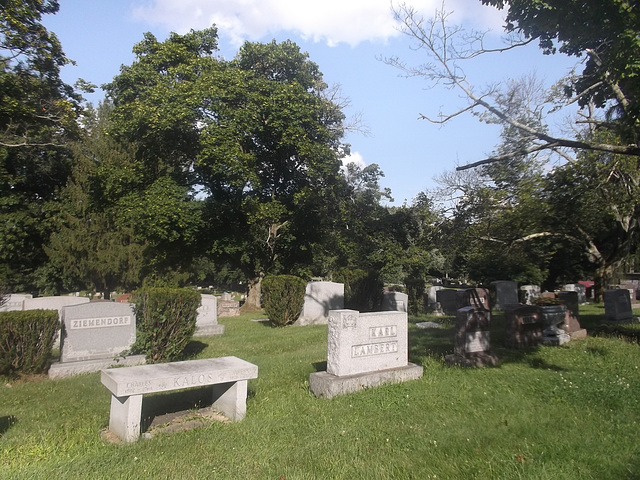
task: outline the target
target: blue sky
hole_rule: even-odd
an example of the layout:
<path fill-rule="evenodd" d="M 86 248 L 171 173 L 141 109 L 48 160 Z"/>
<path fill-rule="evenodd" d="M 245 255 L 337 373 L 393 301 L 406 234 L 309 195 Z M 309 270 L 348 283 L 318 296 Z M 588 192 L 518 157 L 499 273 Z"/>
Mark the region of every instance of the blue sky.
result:
<path fill-rule="evenodd" d="M 132 47 L 141 40 L 144 32 L 151 32 L 161 41 L 171 32 L 184 33 L 190 29 L 201 29 L 216 23 L 220 38 L 220 56 L 232 59 L 243 40 L 268 42 L 291 39 L 317 63 L 328 85 L 339 84 L 343 95 L 351 100 L 345 115 L 361 115 L 370 133 L 366 135 L 349 133 L 345 141 L 351 144 L 353 160 L 367 164 L 377 163 L 385 175 L 381 185 L 391 189 L 396 205 L 411 201 L 419 192 L 435 187 L 434 177 L 461 165 L 485 158 L 498 143 L 500 128 L 479 123 L 472 115 L 463 115 L 443 127 L 418 119 L 420 114 L 436 116 L 439 111 L 451 112 L 466 104 L 457 94 L 442 87 L 431 89 L 425 79 L 401 77 L 401 72 L 382 62 L 380 58 L 397 56 L 412 64 L 426 63 L 427 58 L 411 49 L 412 42 L 397 30 L 388 0 L 89 0 L 60 0 L 60 11 L 43 19 L 45 26 L 59 37 L 65 52 L 78 65 L 65 67 L 61 75 L 68 84 L 82 78 L 98 85 L 110 82 L 122 66 L 134 62 Z M 533 45 L 520 50 L 483 57 L 464 67 L 470 81 L 479 87 L 534 72 L 549 85 L 567 73 L 576 61 L 560 55 L 545 56 Z M 502 14 L 495 9 L 483 6 L 479 0 L 448 0 L 444 9 L 452 12 L 453 21 L 468 28 L 492 30 L 491 37 L 496 40 L 501 33 Z M 416 0 L 407 2 L 429 18 L 441 6 L 441 0 Z M 86 97 L 95 104 L 102 98 L 102 91 Z"/>

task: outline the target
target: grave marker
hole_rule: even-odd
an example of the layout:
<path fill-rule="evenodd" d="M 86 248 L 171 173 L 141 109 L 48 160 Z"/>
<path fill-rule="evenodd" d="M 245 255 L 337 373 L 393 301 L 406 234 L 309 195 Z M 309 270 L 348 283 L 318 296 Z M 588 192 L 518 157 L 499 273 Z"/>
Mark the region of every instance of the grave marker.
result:
<path fill-rule="evenodd" d="M 136 335 L 136 319 L 131 304 L 106 301 L 97 301 L 78 305 L 64 306 L 62 310 L 62 333 L 60 362 L 53 363 L 48 373 L 51 378 L 58 378 L 83 373 L 97 371 L 113 365 L 136 365 L 145 362 L 144 355 L 139 355 L 126 357 L 121 354 L 128 352 L 135 341 Z"/>
<path fill-rule="evenodd" d="M 495 303 L 494 308 L 497 310 L 506 310 L 508 305 L 519 304 L 517 283 L 512 281 L 495 281 L 490 284 L 493 289 L 495 297 Z"/>
<path fill-rule="evenodd" d="M 613 322 L 632 322 L 634 319 L 631 303 L 631 297 L 628 289 L 615 289 L 613 290 L 607 290 L 604 292 L 605 314 L 606 321 Z"/>
<path fill-rule="evenodd" d="M 490 352 L 490 312 L 484 309 L 470 306 L 458 309 L 456 320 L 456 332 L 454 342 L 454 354 L 445 356 L 445 362 L 449 365 L 458 365 L 466 367 L 470 367 L 474 366 L 479 367 L 490 365 L 497 365 L 498 361 L 497 357 Z"/>
<path fill-rule="evenodd" d="M 329 317 L 327 371 L 312 373 L 309 382 L 311 391 L 315 396 L 328 398 L 357 391 L 366 387 L 375 386 L 385 383 L 395 383 L 418 378 L 422 375 L 423 367 L 408 363 L 408 318 L 406 312 L 381 312 L 361 313 L 356 310 L 330 310 Z"/>
<path fill-rule="evenodd" d="M 193 336 L 198 337 L 217 335 L 223 334 L 225 329 L 225 325 L 220 325 L 217 320 L 218 316 L 217 308 L 218 300 L 216 296 L 207 294 L 201 294 L 201 304 L 197 310 L 196 329 Z"/>
<path fill-rule="evenodd" d="M 330 310 L 339 310 L 344 308 L 344 284 L 340 283 L 324 281 L 315 281 L 307 283 L 305 291 L 305 298 L 301 315 L 294 324 L 300 326 L 318 324 L 327 324 Z"/>

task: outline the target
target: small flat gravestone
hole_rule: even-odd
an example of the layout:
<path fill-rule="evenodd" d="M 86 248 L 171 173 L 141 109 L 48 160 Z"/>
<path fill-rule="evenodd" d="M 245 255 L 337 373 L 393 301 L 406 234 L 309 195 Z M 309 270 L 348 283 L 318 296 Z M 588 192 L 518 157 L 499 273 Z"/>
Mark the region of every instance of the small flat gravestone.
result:
<path fill-rule="evenodd" d="M 309 384 L 311 392 L 318 397 L 330 398 L 386 383 L 396 383 L 422 377 L 423 367 L 408 362 L 408 318 L 406 312 L 381 312 L 361 313 L 356 310 L 330 310 L 328 337 L 327 370 L 323 372 L 315 372 L 310 375 Z"/>
<path fill-rule="evenodd" d="M 105 301 L 98 301 L 78 305 L 66 306 L 62 308 L 62 334 L 60 362 L 53 363 L 49 371 L 49 378 L 59 378 L 84 373 L 96 371 L 116 365 L 138 365 L 145 362 L 144 355 L 124 356 L 131 348 L 136 339 L 136 319 L 131 304 Z"/>
<path fill-rule="evenodd" d="M 445 356 L 445 362 L 449 365 L 457 365 L 465 367 L 473 367 L 494 366 L 498 364 L 498 360 L 496 356 L 490 352 L 490 312 L 486 310 L 470 306 L 461 308 L 457 311 L 456 332 L 454 343 L 454 354 Z"/>

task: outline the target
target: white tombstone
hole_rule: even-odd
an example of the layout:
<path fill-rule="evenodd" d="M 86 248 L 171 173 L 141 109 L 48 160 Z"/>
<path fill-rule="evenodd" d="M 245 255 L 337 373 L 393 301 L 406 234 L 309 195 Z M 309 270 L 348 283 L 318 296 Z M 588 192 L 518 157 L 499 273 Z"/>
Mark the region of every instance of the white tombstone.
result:
<path fill-rule="evenodd" d="M 32 298 L 32 294 L 10 294 L 7 300 L 0 308 L 0 312 L 13 311 L 20 311 L 24 309 L 24 301 Z"/>
<path fill-rule="evenodd" d="M 520 288 L 522 299 L 524 304 L 528 305 L 532 305 L 534 299 L 538 298 L 541 294 L 541 290 L 540 286 L 536 285 L 522 285 Z"/>
<path fill-rule="evenodd" d="M 305 299 L 301 315 L 295 323 L 295 325 L 328 324 L 329 311 L 344 308 L 344 284 L 324 281 L 307 282 L 305 293 Z"/>
<path fill-rule="evenodd" d="M 395 383 L 422 377 L 423 367 L 408 362 L 408 317 L 406 312 L 381 312 L 361 313 L 356 310 L 330 310 L 328 338 L 327 370 L 323 372 L 315 372 L 310 375 L 309 383 L 311 392 L 318 397 L 330 398 L 385 383 Z"/>
<path fill-rule="evenodd" d="M 194 337 L 199 337 L 224 334 L 225 326 L 218 324 L 218 315 L 217 308 L 218 300 L 216 296 L 207 294 L 203 294 L 201 297 L 201 304 L 197 311 L 196 329 L 194 333 Z"/>

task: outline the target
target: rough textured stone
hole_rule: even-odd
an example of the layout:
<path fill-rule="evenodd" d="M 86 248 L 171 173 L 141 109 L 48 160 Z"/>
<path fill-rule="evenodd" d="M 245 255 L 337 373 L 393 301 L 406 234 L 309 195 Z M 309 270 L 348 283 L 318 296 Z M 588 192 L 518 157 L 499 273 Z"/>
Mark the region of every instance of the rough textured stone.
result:
<path fill-rule="evenodd" d="M 196 329 L 193 336 L 196 337 L 200 337 L 216 335 L 220 335 L 224 333 L 225 329 L 224 325 L 218 324 L 218 312 L 217 308 L 218 304 L 218 299 L 213 295 L 203 294 L 201 297 L 201 304 L 197 311 Z"/>

